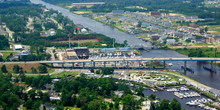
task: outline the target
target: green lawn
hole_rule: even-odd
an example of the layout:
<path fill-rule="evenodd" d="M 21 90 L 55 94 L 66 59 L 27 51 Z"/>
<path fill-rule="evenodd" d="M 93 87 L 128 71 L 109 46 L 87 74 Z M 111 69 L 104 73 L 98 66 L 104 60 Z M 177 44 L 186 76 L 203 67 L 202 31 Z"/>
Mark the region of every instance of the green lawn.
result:
<path fill-rule="evenodd" d="M 1 52 L 3 55 L 3 60 L 6 60 L 7 56 L 9 56 L 11 53 L 16 54 L 19 52 Z"/>
<path fill-rule="evenodd" d="M 209 25 L 208 28 L 209 32 L 210 31 L 214 34 L 220 35 L 220 25 Z M 214 32 L 212 32 L 212 31 L 213 31 Z"/>
<path fill-rule="evenodd" d="M 59 74 L 54 74 L 50 77 L 53 78 L 64 77 L 70 75 L 71 75 L 75 76 L 79 74 L 79 71 L 75 71 L 71 72 L 63 72 Z"/>
<path fill-rule="evenodd" d="M 64 110 L 81 110 L 81 108 L 69 107 L 64 107 Z"/>

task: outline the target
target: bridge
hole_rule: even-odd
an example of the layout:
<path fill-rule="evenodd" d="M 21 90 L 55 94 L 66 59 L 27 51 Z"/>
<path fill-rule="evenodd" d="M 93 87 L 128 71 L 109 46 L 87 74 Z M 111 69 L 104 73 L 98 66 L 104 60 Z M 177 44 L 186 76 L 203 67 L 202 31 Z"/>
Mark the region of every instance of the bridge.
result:
<path fill-rule="evenodd" d="M 166 61 L 184 61 L 184 70 L 188 69 L 187 68 L 187 61 L 207 61 L 211 62 L 211 66 L 210 70 L 213 71 L 214 71 L 213 66 L 213 62 L 218 61 L 220 61 L 220 58 L 201 58 L 195 57 L 187 58 L 189 57 L 182 58 L 178 58 L 174 57 L 176 58 L 125 58 L 121 59 L 117 58 L 113 59 L 92 59 L 74 60 L 68 60 L 50 61 L 35 61 L 17 62 L 1 62 L 1 64 L 26 64 L 37 63 L 47 65 L 52 65 L 50 66 L 55 68 L 57 67 L 53 65 L 56 64 L 61 65 L 60 68 L 64 68 L 66 67 L 70 68 L 85 69 L 93 68 L 95 69 L 97 68 L 112 67 L 116 69 L 153 69 L 151 68 L 153 67 L 149 68 L 150 67 L 146 68 L 145 66 L 141 65 L 141 62 L 152 61 L 160 61 L 164 63 L 163 66 L 164 69 L 166 66 Z M 71 65 L 69 66 L 64 66 L 66 65 Z M 159 69 L 161 69 L 160 67 Z"/>

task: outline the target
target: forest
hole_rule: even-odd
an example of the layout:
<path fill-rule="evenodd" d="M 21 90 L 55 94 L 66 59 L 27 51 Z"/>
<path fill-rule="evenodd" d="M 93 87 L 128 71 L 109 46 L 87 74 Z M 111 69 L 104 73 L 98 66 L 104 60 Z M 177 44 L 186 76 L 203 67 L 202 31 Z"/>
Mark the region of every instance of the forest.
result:
<path fill-rule="evenodd" d="M 1 35 L 0 36 L 0 50 L 2 50 L 8 48 L 9 48 L 9 44 L 8 40 L 5 36 Z"/>
<path fill-rule="evenodd" d="M 93 12 L 110 12 L 113 10 L 119 9 L 123 10 L 132 11 L 143 11 L 142 9 L 138 10 L 139 9 L 134 9 L 134 10 L 126 8 L 126 7 L 133 6 L 141 6 L 148 9 L 148 11 L 155 11 L 160 10 L 163 12 L 175 12 L 187 15 L 196 15 L 200 17 L 201 18 L 214 18 L 219 20 L 220 18 L 220 13 L 219 15 L 220 9 L 220 8 L 208 8 L 206 7 L 201 3 L 205 0 L 192 0 L 188 2 L 187 2 L 184 0 L 141 0 L 119 0 L 121 1 L 115 0 L 72 0 L 55 0 L 55 3 L 54 0 L 43 0 L 45 1 L 54 4 L 58 4 L 63 3 L 67 4 L 82 2 L 105 2 L 105 4 L 104 5 L 100 5 L 94 6 L 90 8 Z M 161 10 L 161 9 L 165 9 L 166 10 Z"/>
<path fill-rule="evenodd" d="M 132 92 L 130 87 L 126 86 L 124 82 L 117 83 L 116 84 L 117 80 L 110 78 L 87 78 L 83 73 L 79 77 L 71 78 L 67 77 L 63 77 L 59 82 L 52 83 L 52 78 L 48 75 L 32 77 L 28 77 L 20 71 L 19 74 L 13 81 L 12 79 L 12 74 L 0 72 L 0 85 L 1 83 L 0 92 L 0 108 L 5 109 L 16 109 L 22 104 L 27 110 L 34 109 L 39 109 L 41 104 L 49 104 L 58 110 L 62 110 L 66 107 L 74 107 L 81 108 L 81 110 L 118 110 L 120 105 L 123 105 L 123 110 L 135 110 L 140 109 L 144 100 L 143 95 L 143 87 L 141 86 L 138 88 L 134 89 L 137 93 L 136 95 Z M 181 110 L 181 106 L 179 102 L 175 99 L 172 101 L 167 100 L 163 100 L 156 104 L 152 103 L 151 110 L 162 110 L 166 109 L 175 110 Z M 46 85 L 51 84 L 55 87 L 51 90 L 48 91 L 54 91 L 54 93 L 61 93 L 61 100 L 50 100 L 50 96 L 49 92 L 47 93 L 43 93 L 42 90 L 47 90 Z M 23 86 L 17 86 L 18 83 L 25 85 L 30 86 L 34 89 L 32 89 L 27 92 L 23 92 L 27 90 L 27 88 Z M 118 97 L 113 91 L 123 91 L 123 97 Z M 148 100 L 158 100 L 155 95 L 148 96 Z M 114 103 L 109 102 L 104 99 L 111 99 Z M 137 101 L 136 97 L 141 97 Z"/>

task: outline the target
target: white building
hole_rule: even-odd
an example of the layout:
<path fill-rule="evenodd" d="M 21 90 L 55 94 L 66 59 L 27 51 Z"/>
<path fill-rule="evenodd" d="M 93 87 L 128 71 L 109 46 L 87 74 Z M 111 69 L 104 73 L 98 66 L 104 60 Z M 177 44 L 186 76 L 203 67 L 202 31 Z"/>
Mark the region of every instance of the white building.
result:
<path fill-rule="evenodd" d="M 22 45 L 14 45 L 14 50 L 22 50 Z"/>

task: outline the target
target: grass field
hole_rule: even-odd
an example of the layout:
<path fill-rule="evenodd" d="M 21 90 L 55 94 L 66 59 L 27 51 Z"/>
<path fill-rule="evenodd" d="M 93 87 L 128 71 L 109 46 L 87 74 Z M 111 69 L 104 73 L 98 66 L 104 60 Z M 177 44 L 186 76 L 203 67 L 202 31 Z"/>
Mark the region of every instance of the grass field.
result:
<path fill-rule="evenodd" d="M 75 76 L 79 74 L 79 71 L 75 71 L 73 72 L 63 72 L 59 74 L 55 74 L 51 75 L 51 78 L 59 78 L 64 77 L 70 75 L 71 75 Z"/>
<path fill-rule="evenodd" d="M 6 60 L 7 56 L 8 56 L 12 53 L 13 54 L 18 54 L 18 52 L 1 52 L 3 55 L 3 60 Z"/>
<path fill-rule="evenodd" d="M 91 11 L 75 11 L 72 13 L 79 14 L 88 14 L 93 12 Z"/>
<path fill-rule="evenodd" d="M 64 110 L 81 110 L 81 108 L 69 107 L 64 107 Z"/>
<path fill-rule="evenodd" d="M 24 74 L 33 74 L 31 71 L 31 69 L 32 67 L 38 70 L 38 66 L 42 65 L 40 64 L 18 64 L 18 66 L 23 68 L 23 72 L 24 71 L 28 72 Z M 13 70 L 14 64 L 9 64 L 11 65 L 6 65 L 6 67 L 9 72 L 9 73 L 13 73 Z M 46 68 L 48 69 L 48 73 L 51 73 L 55 71 L 55 69 L 50 68 Z M 2 65 L 3 64 L 0 64 L 0 69 Z M 38 72 L 37 74 L 39 74 Z"/>
<path fill-rule="evenodd" d="M 208 28 L 209 31 L 207 32 L 211 32 L 209 33 L 220 35 L 220 25 L 209 25 Z"/>

